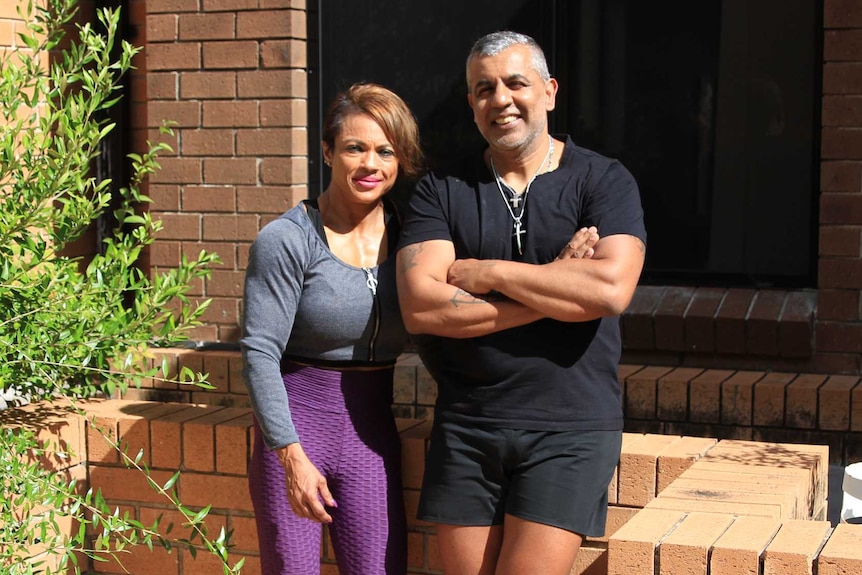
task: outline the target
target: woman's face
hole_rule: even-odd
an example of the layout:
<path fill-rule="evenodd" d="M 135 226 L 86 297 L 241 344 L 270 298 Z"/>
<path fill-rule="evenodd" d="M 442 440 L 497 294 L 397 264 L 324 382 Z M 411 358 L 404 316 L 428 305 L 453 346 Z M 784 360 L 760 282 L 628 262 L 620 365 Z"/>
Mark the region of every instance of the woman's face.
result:
<path fill-rule="evenodd" d="M 341 195 L 359 203 L 368 204 L 375 203 L 392 188 L 397 178 L 399 162 L 394 148 L 377 122 L 369 115 L 359 113 L 346 116 L 342 125 L 342 131 L 336 136 L 332 150 L 324 141 L 322 145 L 325 160 L 331 164 L 331 188 Z"/>

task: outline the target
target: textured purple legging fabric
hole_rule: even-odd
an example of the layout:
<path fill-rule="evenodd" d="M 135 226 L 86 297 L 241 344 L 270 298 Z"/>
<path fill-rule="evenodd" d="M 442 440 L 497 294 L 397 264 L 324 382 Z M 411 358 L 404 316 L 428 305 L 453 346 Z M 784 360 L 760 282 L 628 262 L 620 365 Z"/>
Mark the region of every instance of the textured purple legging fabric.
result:
<path fill-rule="evenodd" d="M 403 575 L 406 571 L 406 521 L 401 490 L 400 461 L 400 442 L 391 409 L 392 393 L 392 369 L 343 372 L 290 364 L 285 367 L 284 381 L 290 398 L 291 414 L 305 453 L 326 478 L 338 508 L 327 508 L 334 521 L 329 526 L 340 575 Z M 263 575 L 317 575 L 320 571 L 321 525 L 294 515 L 287 500 L 284 472 L 275 452 L 265 447 L 260 429 L 255 421 L 255 439 L 249 474 L 249 485 L 257 523 Z"/>

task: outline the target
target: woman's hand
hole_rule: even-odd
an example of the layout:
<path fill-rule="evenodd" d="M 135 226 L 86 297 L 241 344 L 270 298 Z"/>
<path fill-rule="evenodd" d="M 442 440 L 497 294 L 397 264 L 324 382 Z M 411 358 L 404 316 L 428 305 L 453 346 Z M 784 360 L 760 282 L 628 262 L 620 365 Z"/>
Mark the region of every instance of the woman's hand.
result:
<path fill-rule="evenodd" d="M 336 503 L 329 490 L 325 478 L 308 458 L 299 443 L 294 443 L 278 450 L 278 456 L 285 470 L 287 496 L 291 507 L 295 515 L 321 523 L 330 523 L 332 518 L 325 509 L 324 504 L 331 507 L 337 507 Z"/>
<path fill-rule="evenodd" d="M 594 253 L 594 247 L 599 239 L 598 231 L 594 225 L 588 228 L 582 228 L 576 232 L 556 258 L 558 260 L 573 258 L 579 258 L 588 259 L 592 257 Z"/>

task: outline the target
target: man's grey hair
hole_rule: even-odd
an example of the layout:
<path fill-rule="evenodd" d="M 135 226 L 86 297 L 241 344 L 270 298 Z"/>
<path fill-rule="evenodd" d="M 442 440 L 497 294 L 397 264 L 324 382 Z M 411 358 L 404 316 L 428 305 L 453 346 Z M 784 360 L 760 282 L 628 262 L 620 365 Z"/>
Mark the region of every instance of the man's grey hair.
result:
<path fill-rule="evenodd" d="M 525 45 L 530 49 L 532 67 L 543 80 L 547 81 L 551 78 L 543 50 L 533 38 L 527 35 L 511 31 L 498 31 L 486 35 L 478 39 L 474 44 L 467 58 L 467 67 L 473 58 L 484 56 L 495 56 L 504 50 L 517 45 Z"/>

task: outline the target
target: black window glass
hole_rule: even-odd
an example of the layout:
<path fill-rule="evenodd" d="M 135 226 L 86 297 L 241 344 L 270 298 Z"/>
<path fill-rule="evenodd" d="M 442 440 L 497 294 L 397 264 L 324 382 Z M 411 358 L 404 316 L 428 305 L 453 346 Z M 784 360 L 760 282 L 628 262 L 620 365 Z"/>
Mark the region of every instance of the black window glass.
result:
<path fill-rule="evenodd" d="M 642 283 L 795 287 L 814 286 L 816 254 L 816 209 L 820 58 L 822 1 L 815 0 L 718 0 L 646 2 L 636 0 L 353 1 L 329 0 L 310 4 L 310 127 L 312 190 L 325 183 L 318 156 L 321 107 L 337 91 L 356 81 L 377 81 L 401 94 L 416 113 L 432 163 L 438 167 L 483 146 L 466 101 L 465 56 L 476 37 L 501 28 L 530 33 L 545 49 L 551 72 L 561 82 L 557 108 L 551 115 L 552 132 L 571 134 L 575 142 L 621 160 L 634 174 L 641 188 L 649 237 L 648 256 Z M 403 197 L 410 191 L 397 189 L 396 196 Z"/>

